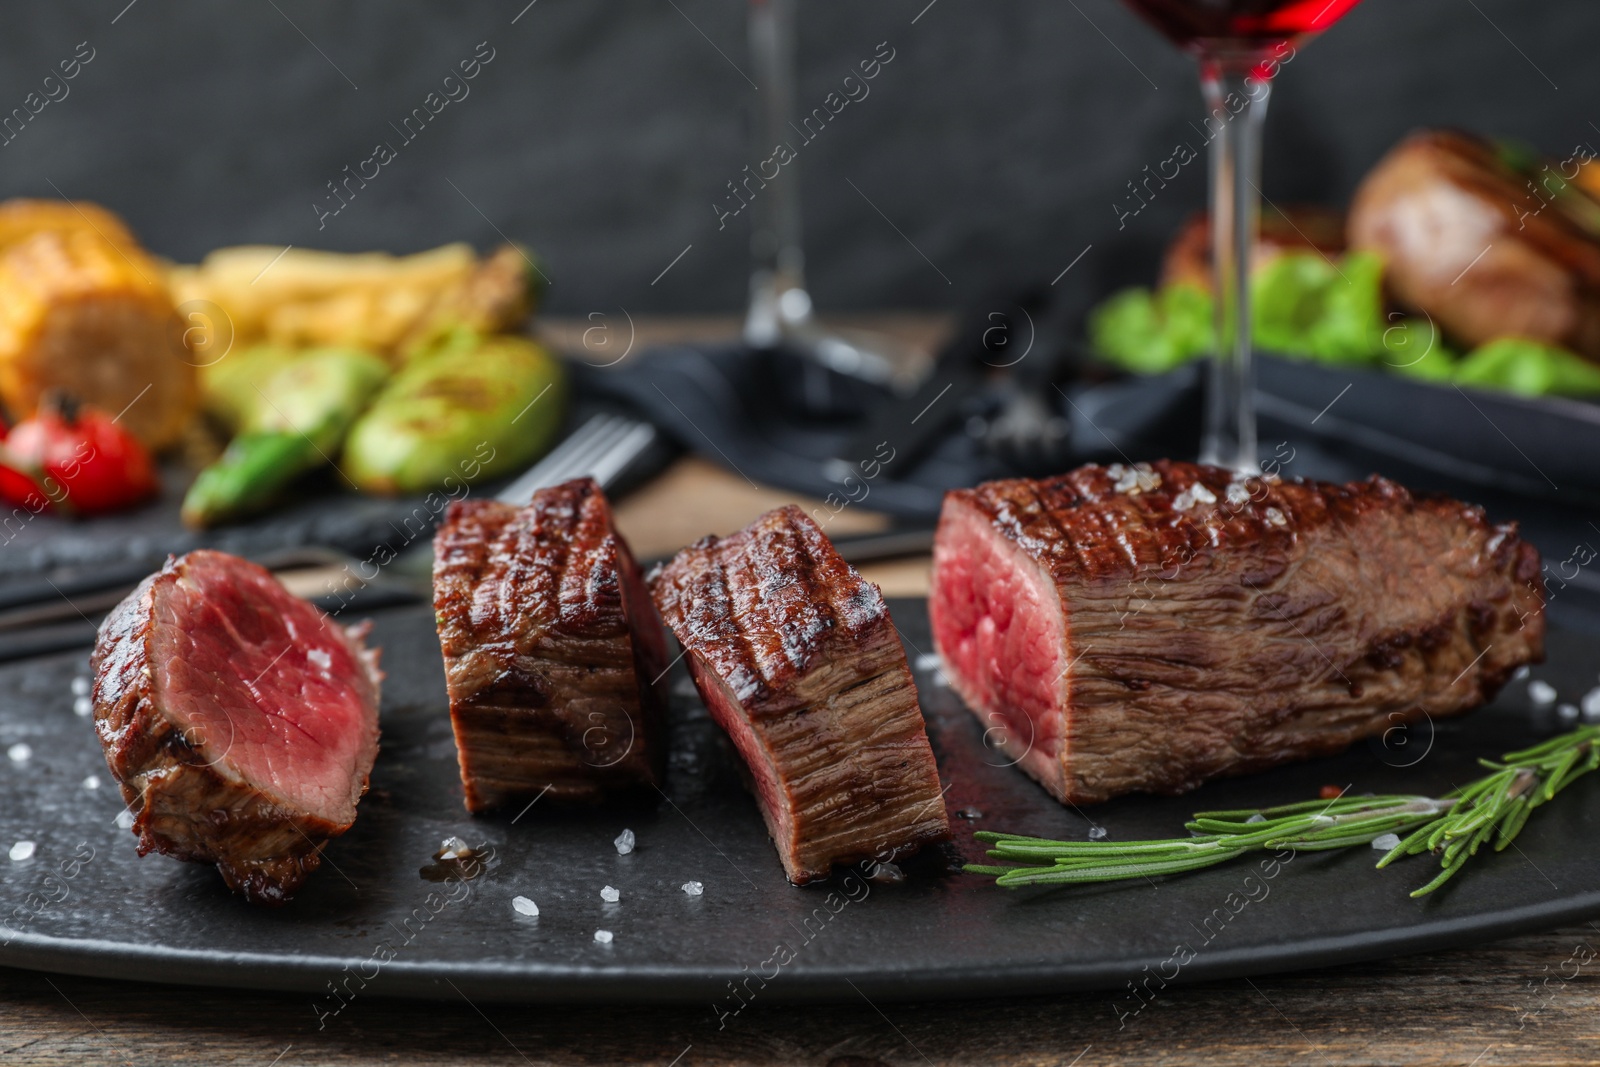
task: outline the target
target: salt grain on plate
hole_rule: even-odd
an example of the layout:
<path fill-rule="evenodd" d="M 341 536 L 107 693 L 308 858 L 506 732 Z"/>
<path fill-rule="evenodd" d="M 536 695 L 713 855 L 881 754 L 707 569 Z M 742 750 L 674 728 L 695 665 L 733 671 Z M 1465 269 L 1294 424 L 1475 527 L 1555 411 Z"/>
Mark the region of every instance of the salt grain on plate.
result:
<path fill-rule="evenodd" d="M 594 937 L 594 941 L 601 944 L 611 944 L 613 940 L 613 933 L 608 930 L 600 929 L 595 931 Z"/>
<path fill-rule="evenodd" d="M 1568 704 L 1560 704 L 1557 709 L 1557 717 L 1563 723 L 1572 723 L 1578 721 L 1581 714 L 1579 709 L 1576 705 Z"/>
<path fill-rule="evenodd" d="M 100 779 L 94 775 L 90 775 L 83 780 L 82 787 L 87 790 L 98 790 L 101 784 Z"/>
<path fill-rule="evenodd" d="M 627 855 L 635 849 L 636 837 L 632 829 L 624 829 L 613 842 L 618 855 Z"/>
<path fill-rule="evenodd" d="M 1540 679 L 1536 679 L 1528 683 L 1527 691 L 1530 701 L 1536 706 L 1548 706 L 1556 702 L 1558 695 L 1557 690 L 1550 684 Z"/>
<path fill-rule="evenodd" d="M 15 763 L 24 763 L 31 759 L 33 752 L 30 745 L 20 742 L 10 746 L 7 751 L 8 757 Z"/>
<path fill-rule="evenodd" d="M 606 885 L 600 892 L 601 899 L 608 903 L 617 903 L 620 899 L 620 891 L 610 885 Z"/>
<path fill-rule="evenodd" d="M 9 857 L 14 862 L 20 862 L 28 860 L 34 856 L 36 848 L 35 843 L 31 841 L 18 841 L 10 848 Z"/>
<path fill-rule="evenodd" d="M 460 837 L 452 836 L 442 840 L 439 852 L 436 857 L 440 861 L 456 859 L 471 849 Z"/>
<path fill-rule="evenodd" d="M 1108 835 L 1108 831 L 1102 826 L 1097 825 L 1090 828 L 1088 832 L 1088 838 L 1093 841 L 1098 841 L 1106 839 Z"/>
<path fill-rule="evenodd" d="M 936 653 L 925 653 L 917 656 L 914 664 L 916 669 L 922 671 L 928 671 L 938 669 L 942 664 L 942 658 Z"/>
<path fill-rule="evenodd" d="M 1393 849 L 1399 845 L 1401 841 L 1400 837 L 1393 833 L 1387 833 L 1372 839 L 1371 846 L 1374 850 L 1389 851 Z"/>
<path fill-rule="evenodd" d="M 1585 722 L 1595 722 L 1600 721 L 1600 686 L 1585 694 L 1580 703 L 1581 716 Z"/>
<path fill-rule="evenodd" d="M 1518 667 L 1511 677 L 1513 681 L 1520 681 L 1526 679 L 1532 671 L 1527 664 Z"/>
<path fill-rule="evenodd" d="M 115 825 L 119 828 L 125 830 L 131 829 L 135 820 L 132 812 L 125 809 L 115 818 Z"/>
<path fill-rule="evenodd" d="M 696 897 L 703 894 L 703 884 L 698 881 L 690 881 L 683 884 L 681 888 L 684 893 L 691 897 Z"/>
<path fill-rule="evenodd" d="M 77 696 L 74 701 L 73 710 L 75 714 L 81 717 L 87 717 L 92 713 L 93 707 L 92 702 L 88 696 Z"/>
<path fill-rule="evenodd" d="M 84 696 L 88 694 L 90 690 L 90 679 L 86 676 L 75 676 L 70 683 L 71 692 L 76 696 Z"/>
<path fill-rule="evenodd" d="M 538 907 L 531 899 L 520 895 L 513 898 L 512 905 L 516 912 L 524 916 L 536 917 L 540 914 Z"/>

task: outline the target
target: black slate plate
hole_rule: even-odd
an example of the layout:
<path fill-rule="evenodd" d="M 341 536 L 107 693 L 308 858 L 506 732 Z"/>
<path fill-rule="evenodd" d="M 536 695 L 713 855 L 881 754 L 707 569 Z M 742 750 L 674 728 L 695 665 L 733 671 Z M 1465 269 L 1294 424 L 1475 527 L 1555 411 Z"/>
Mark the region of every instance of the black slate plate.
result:
<path fill-rule="evenodd" d="M 904 885 L 872 885 L 853 872 L 808 890 L 788 886 L 726 744 L 678 673 L 667 798 L 643 807 L 572 815 L 536 804 L 524 813 L 476 820 L 463 813 L 436 641 L 427 609 L 410 607 L 376 616 L 386 670 L 383 750 L 356 828 L 328 848 L 326 864 L 290 907 L 260 911 L 229 895 L 212 869 L 155 856 L 138 859 L 87 719 L 74 714 L 71 684 L 87 670 L 84 655 L 63 655 L 0 668 L 0 748 L 29 744 L 30 760 L 0 759 L 0 846 L 32 839 L 38 853 L 25 863 L 0 859 L 0 964 L 125 979 L 305 991 L 318 1015 L 337 1012 L 350 995 L 403 995 L 502 1000 L 646 1000 L 703 1002 L 716 1014 L 739 1009 L 729 981 L 767 1001 L 813 998 L 970 996 L 1106 987 L 1121 1012 L 1138 1008 L 1126 984 L 1156 974 L 1173 982 L 1305 967 L 1474 943 L 1600 914 L 1600 776 L 1583 781 L 1532 820 L 1513 852 L 1482 857 L 1450 887 L 1422 903 L 1406 896 L 1433 873 L 1426 859 L 1377 872 L 1372 850 L 1298 856 L 1267 874 L 1243 862 L 1164 882 L 1079 890 L 1005 892 L 952 868 L 980 855 L 968 831 L 985 827 L 1061 837 L 1086 836 L 1089 819 L 1056 803 L 984 745 L 980 725 L 924 667 L 917 674 L 952 813 L 969 809 L 953 845 L 908 862 Z M 1555 729 L 1529 712 L 1525 683 L 1514 682 L 1493 708 L 1330 759 L 1209 786 L 1183 799 L 1127 798 L 1086 812 L 1115 838 L 1173 834 L 1196 808 L 1231 808 L 1306 799 L 1326 783 L 1359 791 L 1442 791 L 1474 774 L 1473 759 L 1515 748 Z M 1595 684 L 1600 639 L 1557 632 L 1548 666 L 1535 670 L 1573 701 Z M 487 874 L 472 881 L 427 882 L 418 873 L 449 834 L 494 850 Z M 913 657 L 931 649 L 923 601 L 891 603 Z M 626 827 L 637 834 L 637 851 L 620 857 L 611 842 Z M 510 900 L 520 893 L 539 903 L 539 919 L 516 915 Z M 620 903 L 604 904 L 598 894 L 607 883 L 622 890 Z M 690 898 L 679 887 L 690 879 L 704 883 L 704 896 Z M 594 942 L 597 928 L 614 932 L 611 945 Z"/>

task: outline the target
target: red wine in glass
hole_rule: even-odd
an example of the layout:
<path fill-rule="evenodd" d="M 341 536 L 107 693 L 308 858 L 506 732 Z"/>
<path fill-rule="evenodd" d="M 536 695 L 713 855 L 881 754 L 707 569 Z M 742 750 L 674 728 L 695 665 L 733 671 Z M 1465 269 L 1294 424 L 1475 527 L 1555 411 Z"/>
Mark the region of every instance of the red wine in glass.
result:
<path fill-rule="evenodd" d="M 1301 41 L 1332 26 L 1361 0 L 1124 0 L 1129 6 L 1199 60 L 1203 95 L 1209 112 L 1206 124 L 1210 146 L 1213 289 L 1215 296 L 1217 350 L 1209 373 L 1200 461 L 1226 467 L 1242 474 L 1258 474 L 1252 371 L 1250 286 L 1252 254 L 1258 229 L 1261 128 L 1274 76 Z"/>
<path fill-rule="evenodd" d="M 1181 47 L 1204 50 L 1207 43 L 1214 42 L 1234 47 L 1256 44 L 1270 46 L 1325 30 L 1347 13 L 1360 0 L 1126 0 L 1129 5 Z"/>

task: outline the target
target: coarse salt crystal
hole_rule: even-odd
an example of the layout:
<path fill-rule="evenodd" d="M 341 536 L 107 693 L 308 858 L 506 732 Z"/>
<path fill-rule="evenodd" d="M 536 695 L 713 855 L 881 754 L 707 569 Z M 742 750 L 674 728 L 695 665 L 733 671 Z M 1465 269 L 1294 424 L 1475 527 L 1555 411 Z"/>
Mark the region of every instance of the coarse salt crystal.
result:
<path fill-rule="evenodd" d="M 119 813 L 115 820 L 115 825 L 120 829 L 127 830 L 133 827 L 135 819 L 131 811 L 125 809 Z"/>
<path fill-rule="evenodd" d="M 24 763 L 31 759 L 33 752 L 31 746 L 26 743 L 19 742 L 10 746 L 7 751 L 8 756 L 14 763 Z"/>
<path fill-rule="evenodd" d="M 603 901 L 610 903 L 617 903 L 620 899 L 620 891 L 608 884 L 600 890 L 600 895 Z"/>
<path fill-rule="evenodd" d="M 632 829 L 624 829 L 613 842 L 618 855 L 627 855 L 634 850 L 636 843 L 636 837 Z"/>
<path fill-rule="evenodd" d="M 605 944 L 610 945 L 613 941 L 613 934 L 610 930 L 598 929 L 594 935 L 594 941 L 601 944 Z"/>
<path fill-rule="evenodd" d="M 332 664 L 332 658 L 325 650 L 313 648 L 307 652 L 307 661 L 322 670 L 328 670 Z"/>
<path fill-rule="evenodd" d="M 73 710 L 75 714 L 81 717 L 87 717 L 92 713 L 93 707 L 91 699 L 87 696 L 79 696 L 74 699 Z"/>
<path fill-rule="evenodd" d="M 70 687 L 72 693 L 76 696 L 83 696 L 88 694 L 90 690 L 90 679 L 86 676 L 76 676 L 71 680 Z"/>
<path fill-rule="evenodd" d="M 1173 501 L 1173 507 L 1179 511 L 1186 511 L 1198 504 L 1215 504 L 1216 496 L 1203 484 L 1196 482 L 1188 488 L 1182 491 Z"/>
<path fill-rule="evenodd" d="M 31 841 L 18 841 L 10 848 L 9 857 L 14 862 L 20 862 L 28 860 L 34 856 L 36 848 L 35 843 Z"/>
<path fill-rule="evenodd" d="M 1333 826 L 1335 822 L 1334 818 L 1326 815 L 1319 814 L 1313 817 L 1312 824 L 1316 826 Z"/>
<path fill-rule="evenodd" d="M 916 669 L 922 671 L 929 671 L 939 669 L 942 665 L 942 658 L 936 653 L 925 653 L 917 656 L 914 664 Z"/>
<path fill-rule="evenodd" d="M 1284 515 L 1279 509 L 1270 507 L 1265 512 L 1266 519 L 1271 525 L 1282 527 L 1287 525 L 1287 521 Z"/>
<path fill-rule="evenodd" d="M 469 846 L 461 839 L 455 836 L 451 836 L 442 840 L 440 848 L 436 858 L 440 860 L 447 860 L 459 858 L 463 854 L 470 851 Z"/>
<path fill-rule="evenodd" d="M 90 775 L 83 780 L 82 787 L 87 790 L 97 790 L 101 787 L 101 782 L 98 776 Z"/>
<path fill-rule="evenodd" d="M 1516 669 L 1512 676 L 1512 680 L 1519 681 L 1526 679 L 1530 675 L 1531 671 L 1528 665 L 1524 664 Z"/>
<path fill-rule="evenodd" d="M 1401 841 L 1400 837 L 1393 833 L 1385 833 L 1373 839 L 1370 846 L 1375 850 L 1390 851 L 1399 845 Z"/>
<path fill-rule="evenodd" d="M 1115 479 L 1113 490 L 1120 493 L 1136 493 L 1152 491 L 1162 486 L 1161 477 L 1155 473 L 1148 463 L 1137 463 L 1131 468 L 1116 463 L 1106 471 Z"/>
<path fill-rule="evenodd" d="M 1266 821 L 1265 815 L 1258 813 L 1252 815 L 1245 821 L 1248 823 L 1258 823 Z"/>
<path fill-rule="evenodd" d="M 537 917 L 540 913 L 537 904 L 529 898 L 520 895 L 513 898 L 512 905 L 516 912 L 524 916 Z"/>
<path fill-rule="evenodd" d="M 1548 706 L 1555 703 L 1558 697 L 1558 692 L 1552 685 L 1540 679 L 1534 679 L 1528 683 L 1527 691 L 1530 701 L 1537 706 Z"/>
<path fill-rule="evenodd" d="M 1250 500 L 1250 492 L 1243 483 L 1231 482 L 1224 493 L 1227 503 L 1235 508 L 1241 507 Z"/>
<path fill-rule="evenodd" d="M 1105 827 L 1096 825 L 1091 827 L 1088 832 L 1088 836 L 1089 840 L 1096 841 L 1105 840 L 1108 836 L 1108 832 Z"/>
<path fill-rule="evenodd" d="M 684 893 L 691 897 L 696 897 L 702 895 L 704 887 L 702 883 L 698 881 L 690 881 L 683 884 L 681 888 Z"/>
<path fill-rule="evenodd" d="M 1585 694 L 1580 703 L 1582 718 L 1587 722 L 1593 722 L 1600 721 L 1600 686 Z"/>
<path fill-rule="evenodd" d="M 1557 716 L 1560 721 L 1564 723 L 1570 723 L 1578 721 L 1581 715 L 1580 710 L 1577 706 L 1570 704 L 1560 704 L 1557 709 Z"/>

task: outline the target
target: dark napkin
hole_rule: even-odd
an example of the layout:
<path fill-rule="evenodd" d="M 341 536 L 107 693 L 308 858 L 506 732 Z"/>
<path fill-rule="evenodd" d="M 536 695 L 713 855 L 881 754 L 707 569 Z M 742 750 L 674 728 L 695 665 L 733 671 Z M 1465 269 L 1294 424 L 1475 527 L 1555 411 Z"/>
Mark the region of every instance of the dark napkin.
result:
<path fill-rule="evenodd" d="M 1004 475 L 1004 468 L 959 428 L 913 466 L 884 463 L 877 474 L 846 487 L 828 475 L 824 467 L 891 396 L 886 390 L 810 364 L 792 353 L 725 345 L 677 345 L 655 349 L 618 368 L 579 368 L 579 390 L 592 399 L 612 403 L 650 421 L 684 447 L 759 484 L 772 485 L 815 498 L 842 500 L 903 519 L 930 522 L 937 516 L 944 490 Z M 963 410 L 980 408 L 984 398 L 962 398 Z"/>

